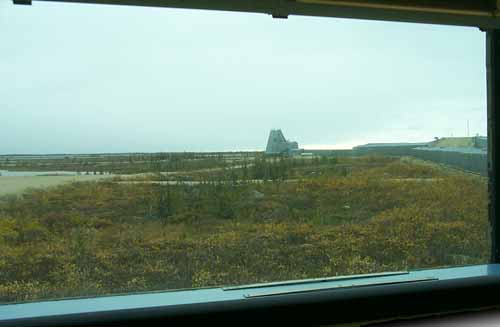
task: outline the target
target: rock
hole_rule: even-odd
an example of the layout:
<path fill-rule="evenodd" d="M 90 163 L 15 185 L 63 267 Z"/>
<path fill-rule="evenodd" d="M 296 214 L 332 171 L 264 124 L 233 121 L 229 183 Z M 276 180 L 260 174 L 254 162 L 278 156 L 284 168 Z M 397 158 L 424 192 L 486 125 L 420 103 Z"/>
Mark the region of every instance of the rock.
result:
<path fill-rule="evenodd" d="M 265 193 L 262 193 L 256 190 L 251 190 L 250 192 L 250 196 L 254 199 L 263 199 L 265 195 L 263 194 Z"/>

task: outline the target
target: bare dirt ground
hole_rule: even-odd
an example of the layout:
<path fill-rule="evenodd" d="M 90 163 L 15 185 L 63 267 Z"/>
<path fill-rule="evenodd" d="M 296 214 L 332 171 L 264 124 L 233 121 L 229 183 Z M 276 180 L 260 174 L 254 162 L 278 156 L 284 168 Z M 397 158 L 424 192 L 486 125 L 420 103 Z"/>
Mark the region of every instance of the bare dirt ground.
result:
<path fill-rule="evenodd" d="M 143 178 L 152 175 L 151 173 L 140 173 L 142 174 L 122 175 L 87 175 L 65 176 L 0 176 L 0 196 L 8 194 L 19 194 L 29 188 L 42 188 L 78 181 L 92 181 L 105 178 L 118 177 L 125 179 Z M 191 171 L 161 172 L 162 174 L 167 176 L 185 173 L 202 172 L 207 172 L 221 170 L 224 168 L 211 168 L 209 169 L 203 169 Z M 180 182 L 165 182 L 172 184 L 177 184 Z M 231 167 L 234 168 L 241 168 L 241 165 Z"/>
<path fill-rule="evenodd" d="M 42 188 L 78 181 L 91 181 L 114 176 L 112 175 L 81 175 L 77 176 L 4 176 L 0 177 L 0 196 L 8 194 L 19 194 L 29 188 Z"/>

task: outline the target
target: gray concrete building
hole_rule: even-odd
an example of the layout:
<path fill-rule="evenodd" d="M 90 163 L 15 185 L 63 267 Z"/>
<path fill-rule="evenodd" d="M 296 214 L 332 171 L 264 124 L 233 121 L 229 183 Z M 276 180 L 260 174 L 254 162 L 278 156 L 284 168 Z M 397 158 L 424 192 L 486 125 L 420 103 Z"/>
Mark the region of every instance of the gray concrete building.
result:
<path fill-rule="evenodd" d="M 287 140 L 282 133 L 281 129 L 272 129 L 270 132 L 266 148 L 266 154 L 291 154 L 298 153 L 300 150 L 297 142 Z"/>

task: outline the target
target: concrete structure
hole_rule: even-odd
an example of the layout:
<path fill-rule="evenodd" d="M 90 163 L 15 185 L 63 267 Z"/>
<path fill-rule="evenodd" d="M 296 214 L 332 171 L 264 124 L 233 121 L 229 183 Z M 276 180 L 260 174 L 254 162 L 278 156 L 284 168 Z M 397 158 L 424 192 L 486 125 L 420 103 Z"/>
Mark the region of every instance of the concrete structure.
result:
<path fill-rule="evenodd" d="M 467 153 L 482 153 L 486 151 L 487 147 L 487 138 L 483 136 L 476 136 L 472 137 L 451 137 L 435 138 L 435 140 L 431 142 L 417 143 L 370 143 L 354 147 L 353 150 L 357 155 L 361 155 L 373 153 L 378 153 L 386 155 L 411 155 L 414 149 L 434 151 L 460 152 Z"/>
<path fill-rule="evenodd" d="M 286 140 L 281 130 L 282 129 L 272 129 L 269 135 L 266 150 L 266 154 L 290 154 L 299 153 L 300 151 L 299 147 L 297 142 Z"/>
<path fill-rule="evenodd" d="M 427 141 L 426 143 L 370 143 L 354 147 L 353 151 L 355 155 L 361 155 L 378 154 L 399 156 L 410 155 L 412 154 L 412 149 L 419 147 L 423 147 L 428 145 Z"/>
<path fill-rule="evenodd" d="M 475 136 L 474 139 L 474 147 L 482 149 L 487 150 L 488 144 L 488 142 L 487 137 L 481 136 Z"/>
<path fill-rule="evenodd" d="M 412 156 L 420 159 L 427 160 L 451 166 L 465 170 L 478 173 L 487 177 L 487 138 L 482 136 L 476 136 L 474 137 L 454 137 L 436 138 L 434 141 L 426 143 L 374 143 L 358 146 L 352 149 L 355 155 L 362 155 L 377 154 L 389 156 Z"/>
<path fill-rule="evenodd" d="M 450 147 L 455 148 L 472 148 L 487 149 L 487 137 L 477 135 L 473 137 L 450 137 L 436 138 L 435 141 L 429 143 L 429 146 L 432 147 L 446 148 Z"/>

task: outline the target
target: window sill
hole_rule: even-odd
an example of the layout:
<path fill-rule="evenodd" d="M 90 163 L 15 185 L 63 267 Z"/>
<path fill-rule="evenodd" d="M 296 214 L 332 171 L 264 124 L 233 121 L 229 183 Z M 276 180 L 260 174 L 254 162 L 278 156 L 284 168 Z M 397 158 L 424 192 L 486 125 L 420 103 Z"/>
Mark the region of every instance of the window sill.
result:
<path fill-rule="evenodd" d="M 372 275 L 351 276 L 347 278 L 320 279 L 222 288 L 213 288 L 69 299 L 0 305 L 0 326 L 12 326 L 17 325 L 32 326 L 49 325 L 53 326 L 124 323 L 131 324 L 176 323 L 180 324 L 207 323 L 207 319 L 216 320 L 218 324 L 255 324 L 273 321 L 290 324 L 313 325 L 373 320 L 483 308 L 500 305 L 500 264 L 491 264 Z"/>

